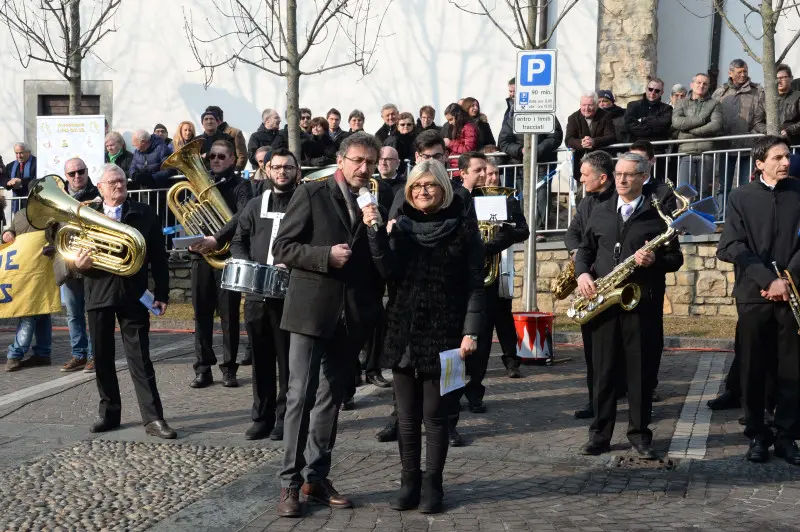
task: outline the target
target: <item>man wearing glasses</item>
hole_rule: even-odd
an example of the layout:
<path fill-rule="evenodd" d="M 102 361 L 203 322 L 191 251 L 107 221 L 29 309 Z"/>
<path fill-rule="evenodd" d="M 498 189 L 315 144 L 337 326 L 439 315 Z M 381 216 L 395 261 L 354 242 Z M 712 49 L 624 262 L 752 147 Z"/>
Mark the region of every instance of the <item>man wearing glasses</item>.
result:
<path fill-rule="evenodd" d="M 220 288 L 222 270 L 215 269 L 205 261 L 202 255 L 217 250 L 233 239 L 238 222 L 239 215 L 252 197 L 252 186 L 235 172 L 234 145 L 224 139 L 213 143 L 207 156 L 211 169 L 211 174 L 218 190 L 222 195 L 233 216 L 215 235 L 209 235 L 188 249 L 192 252 L 192 303 L 195 314 L 195 349 L 196 359 L 194 366 L 196 377 L 189 386 L 193 388 L 205 388 L 213 383 L 211 369 L 217 362 L 212 343 L 214 310 L 218 312 L 221 321 L 223 340 L 222 384 L 226 387 L 238 387 L 236 373 L 238 366 L 236 361 L 239 343 L 240 293 Z"/>
<path fill-rule="evenodd" d="M 583 454 L 596 455 L 609 451 L 616 417 L 617 370 L 625 364 L 629 409 L 628 439 L 640 457 L 650 460 L 657 458 L 652 446 L 652 432 L 648 426 L 651 420 L 652 397 L 650 388 L 655 345 L 652 340 L 661 327 L 658 294 L 664 291 L 666 272 L 676 272 L 684 262 L 677 239 L 654 251 L 644 251 L 644 246 L 666 230 L 665 224 L 652 204 L 650 194 L 642 190 L 650 168 L 648 159 L 642 155 L 628 152 L 620 156 L 614 171 L 616 191 L 612 196 L 592 209 L 575 260 L 575 273 L 578 283 L 578 292 L 588 300 L 596 296 L 595 278 L 605 277 L 620 263 L 633 256 L 637 266 L 633 274 L 624 281 L 638 284 L 641 290 L 640 302 L 632 311 L 624 311 L 620 305 L 614 305 L 594 317 L 587 325 L 591 331 L 592 357 L 594 373 L 593 402 L 595 417 L 589 431 L 589 440 L 582 450 Z"/>
<path fill-rule="evenodd" d="M 340 406 L 359 351 L 380 313 L 383 282 L 370 253 L 367 231 L 373 231 L 363 223 L 357 197 L 361 188 L 367 187 L 376 166 L 382 145 L 372 136 L 359 131 L 345 138 L 337 155 L 337 171 L 324 181 L 307 183 L 297 189 L 289 205 L 272 248 L 275 262 L 284 264 L 292 270 L 280 328 L 290 332 L 289 385 L 284 426 L 284 460 L 280 475 L 282 488 L 276 511 L 282 517 L 301 516 L 300 489 L 309 500 L 315 500 L 334 508 L 350 508 L 351 501 L 339 494 L 328 480 Z"/>
<path fill-rule="evenodd" d="M 628 104 L 625 114 L 625 123 L 631 142 L 642 141 L 647 141 L 651 142 L 668 139 L 670 134 L 673 108 L 669 104 L 661 102 L 664 86 L 664 82 L 657 77 L 648 82 L 646 90 L 642 98 Z M 677 164 L 673 164 L 667 167 L 665 158 L 658 158 L 655 170 L 655 180 L 663 182 L 668 176 L 674 181 L 677 174 Z M 665 148 L 656 148 L 656 153 L 665 153 Z"/>
<path fill-rule="evenodd" d="M 125 277 L 93 268 L 93 258 L 86 250 L 80 251 L 72 267 L 83 275 L 86 307 L 96 368 L 96 379 L 100 398 L 99 417 L 90 429 L 93 434 L 117 429 L 121 421 L 121 400 L 115 360 L 115 325 L 118 320 L 124 350 L 146 433 L 163 439 L 174 439 L 178 434 L 163 420 L 163 409 L 149 352 L 149 311 L 139 300 L 148 288 L 148 269 L 154 281 L 154 308 L 162 315 L 166 312 L 169 293 L 167 254 L 158 217 L 147 204 L 128 199 L 127 181 L 123 170 L 114 164 L 104 164 L 98 187 L 103 200 L 90 206 L 115 221 L 131 226 L 140 232 L 146 241 L 146 256 L 144 264 L 133 276 Z"/>
<path fill-rule="evenodd" d="M 62 303 L 66 309 L 72 356 L 61 368 L 61 372 L 71 372 L 83 369 L 84 373 L 93 373 L 95 369 L 90 338 L 87 332 L 85 317 L 84 278 L 78 273 L 67 268 L 65 262 L 59 253 L 54 258 L 54 268 L 56 275 L 56 281 L 60 286 L 60 295 Z M 67 178 L 67 191 L 69 195 L 79 202 L 95 200 L 99 195 L 98 189 L 91 183 L 85 162 L 79 158 L 73 158 L 65 162 L 65 174 Z"/>
<path fill-rule="evenodd" d="M 253 354 L 253 400 L 252 415 L 253 425 L 244 433 L 247 440 L 263 439 L 268 436 L 273 440 L 282 440 L 289 372 L 289 332 L 279 329 L 284 306 L 283 299 L 247 294 L 245 298 L 245 323 Z M 236 233 L 231 243 L 232 257 L 272 266 L 281 266 L 273 259 L 272 244 L 284 214 L 296 189 L 299 166 L 294 154 L 282 148 L 271 153 L 269 177 L 263 195 L 251 199 L 240 215 Z M 277 362 L 279 387 L 276 391 L 276 361 Z"/>

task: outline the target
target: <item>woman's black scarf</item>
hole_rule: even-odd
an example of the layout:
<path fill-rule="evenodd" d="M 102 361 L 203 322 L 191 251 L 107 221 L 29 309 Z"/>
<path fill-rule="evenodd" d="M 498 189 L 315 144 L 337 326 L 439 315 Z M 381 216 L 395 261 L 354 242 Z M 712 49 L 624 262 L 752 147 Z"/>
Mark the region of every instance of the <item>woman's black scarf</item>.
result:
<path fill-rule="evenodd" d="M 402 213 L 396 220 L 396 227 L 404 233 L 413 241 L 421 246 L 430 248 L 435 247 L 444 239 L 451 235 L 461 224 L 460 207 L 455 206 L 457 198 L 454 198 L 454 202 L 447 208 L 431 214 L 425 214 L 406 203 Z"/>

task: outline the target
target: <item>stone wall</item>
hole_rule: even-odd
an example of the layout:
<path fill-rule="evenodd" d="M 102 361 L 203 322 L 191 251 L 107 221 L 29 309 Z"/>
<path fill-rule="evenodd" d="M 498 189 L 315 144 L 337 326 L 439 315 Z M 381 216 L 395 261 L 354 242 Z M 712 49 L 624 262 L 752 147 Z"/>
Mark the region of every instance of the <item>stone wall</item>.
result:
<path fill-rule="evenodd" d="M 170 290 L 169 295 L 171 303 L 187 303 L 191 302 L 191 263 L 170 263 L 169 276 Z"/>
<path fill-rule="evenodd" d="M 734 281 L 733 265 L 715 259 L 718 235 L 710 235 L 704 238 L 682 239 L 681 247 L 684 257 L 684 264 L 678 272 L 667 274 L 667 291 L 664 306 L 665 314 L 684 317 L 693 316 L 736 316 L 736 310 L 732 293 Z M 562 243 L 548 242 L 537 246 L 537 301 L 539 310 L 563 315 L 570 304 L 570 298 L 557 302 L 549 291 L 553 279 L 561 272 L 567 261 L 567 252 Z M 516 286 L 514 306 L 515 310 L 522 310 L 521 300 L 523 283 L 521 273 L 515 281 Z M 524 254 L 518 251 L 515 255 L 516 272 L 521 272 L 524 264 Z"/>
<path fill-rule="evenodd" d="M 611 89 L 617 99 L 618 104 L 624 107 L 626 102 L 640 98 L 650 77 L 655 75 L 657 64 L 657 16 L 658 0 L 602 0 L 600 4 L 598 29 L 597 82 L 597 89 Z"/>

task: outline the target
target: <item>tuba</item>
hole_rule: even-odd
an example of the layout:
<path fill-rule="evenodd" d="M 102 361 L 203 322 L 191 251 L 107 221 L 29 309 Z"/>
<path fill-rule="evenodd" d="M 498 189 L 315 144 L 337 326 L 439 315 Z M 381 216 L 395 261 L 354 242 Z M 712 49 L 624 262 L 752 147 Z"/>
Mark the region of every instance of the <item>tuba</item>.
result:
<path fill-rule="evenodd" d="M 201 138 L 190 142 L 167 158 L 162 164 L 161 169 L 175 168 L 186 177 L 188 181 L 175 184 L 167 191 L 167 205 L 188 234 L 199 234 L 211 236 L 220 230 L 234 215 L 214 182 L 209 175 L 200 156 L 204 142 Z M 220 249 L 202 256 L 213 268 L 222 269 L 229 253 L 229 242 Z M 185 191 L 189 193 L 186 200 L 180 201 L 181 194 Z"/>
<path fill-rule="evenodd" d="M 619 264 L 607 275 L 595 280 L 596 292 L 593 298 L 587 299 L 581 295 L 576 296 L 567 312 L 567 316 L 582 325 L 586 323 L 613 305 L 618 304 L 626 311 L 632 310 L 639 304 L 641 296 L 641 289 L 636 283 L 623 284 L 626 279 L 632 275 L 637 267 L 634 254 L 629 257 Z M 680 206 L 669 216 L 664 214 L 661 209 L 659 200 L 654 197 L 652 203 L 658 214 L 665 223 L 667 227 L 666 231 L 657 236 L 639 250 L 647 252 L 654 251 L 671 240 L 678 235 L 678 231 L 671 226 L 673 220 L 688 210 L 689 206 L 689 199 L 673 190 L 674 194 Z M 671 183 L 666 179 L 668 186 L 672 188 Z"/>
<path fill-rule="evenodd" d="M 69 196 L 65 191 L 63 182 L 57 175 L 48 175 L 34 183 L 31 189 L 26 210 L 27 219 L 34 228 L 42 230 L 57 222 L 60 226 L 55 236 L 56 251 L 66 260 L 72 262 L 76 259 L 79 251 L 86 250 L 91 254 L 94 268 L 126 277 L 136 274 L 143 265 L 146 254 L 146 242 L 140 232 L 132 227 L 110 219 L 103 214 L 91 208 L 83 208 L 90 202 L 82 203 Z"/>
<path fill-rule="evenodd" d="M 484 279 L 485 287 L 494 283 L 500 275 L 500 268 L 501 254 L 496 254 L 491 256 L 487 256 L 485 262 L 485 269 L 487 273 Z M 494 239 L 502 226 L 502 222 L 491 219 L 478 222 L 480 234 L 484 243 L 488 242 Z M 501 196 L 509 197 L 514 195 L 516 191 L 513 188 L 494 186 L 475 187 L 474 192 L 476 196 Z"/>

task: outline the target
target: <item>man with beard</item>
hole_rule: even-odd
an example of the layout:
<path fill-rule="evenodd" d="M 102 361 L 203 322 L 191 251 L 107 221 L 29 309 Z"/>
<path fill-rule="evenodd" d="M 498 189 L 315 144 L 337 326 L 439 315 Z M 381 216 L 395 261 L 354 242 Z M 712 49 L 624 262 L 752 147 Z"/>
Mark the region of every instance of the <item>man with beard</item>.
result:
<path fill-rule="evenodd" d="M 217 363 L 212 341 L 215 309 L 220 316 L 223 336 L 223 362 L 220 366 L 223 374 L 223 387 L 238 387 L 236 373 L 238 366 L 236 359 L 239 345 L 240 293 L 220 288 L 222 270 L 214 269 L 202 256 L 218 249 L 234 237 L 239 215 L 252 197 L 252 186 L 234 172 L 234 146 L 229 141 L 215 141 L 211 147 L 207 157 L 217 189 L 222 195 L 233 216 L 216 234 L 207 236 L 200 242 L 189 247 L 192 252 L 192 303 L 195 314 L 195 349 L 196 359 L 194 366 L 196 377 L 189 386 L 193 388 L 205 388 L 213 383 L 211 367 Z"/>
<path fill-rule="evenodd" d="M 245 298 L 245 323 L 253 354 L 253 402 L 252 415 L 253 425 L 244 433 L 247 440 L 264 439 L 268 434 L 271 440 L 283 440 L 283 423 L 286 407 L 286 394 L 288 389 L 289 333 L 279 328 L 284 305 L 284 299 L 247 294 Z M 275 262 L 272 252 L 272 243 L 297 185 L 299 165 L 294 155 L 284 148 L 272 151 L 267 187 L 263 194 L 251 200 L 240 215 L 236 234 L 231 244 L 232 257 L 273 266 L 284 267 Z M 279 386 L 276 399 L 276 362 L 277 362 Z"/>
<path fill-rule="evenodd" d="M 280 475 L 282 488 L 276 510 L 280 517 L 296 517 L 301 515 L 299 493 L 301 489 L 306 497 L 334 508 L 352 508 L 352 502 L 337 492 L 328 478 L 331 466 L 331 454 L 335 441 L 339 408 L 343 398 L 346 380 L 352 376 L 353 361 L 380 313 L 383 281 L 370 253 L 367 231 L 372 231 L 362 221 L 356 197 L 362 187 L 367 187 L 376 166 L 381 146 L 373 136 L 360 132 L 345 138 L 337 157 L 337 172 L 323 181 L 307 183 L 294 193 L 273 246 L 274 260 L 292 269 L 280 327 L 290 332 L 289 383 L 284 430 L 284 459 Z"/>

